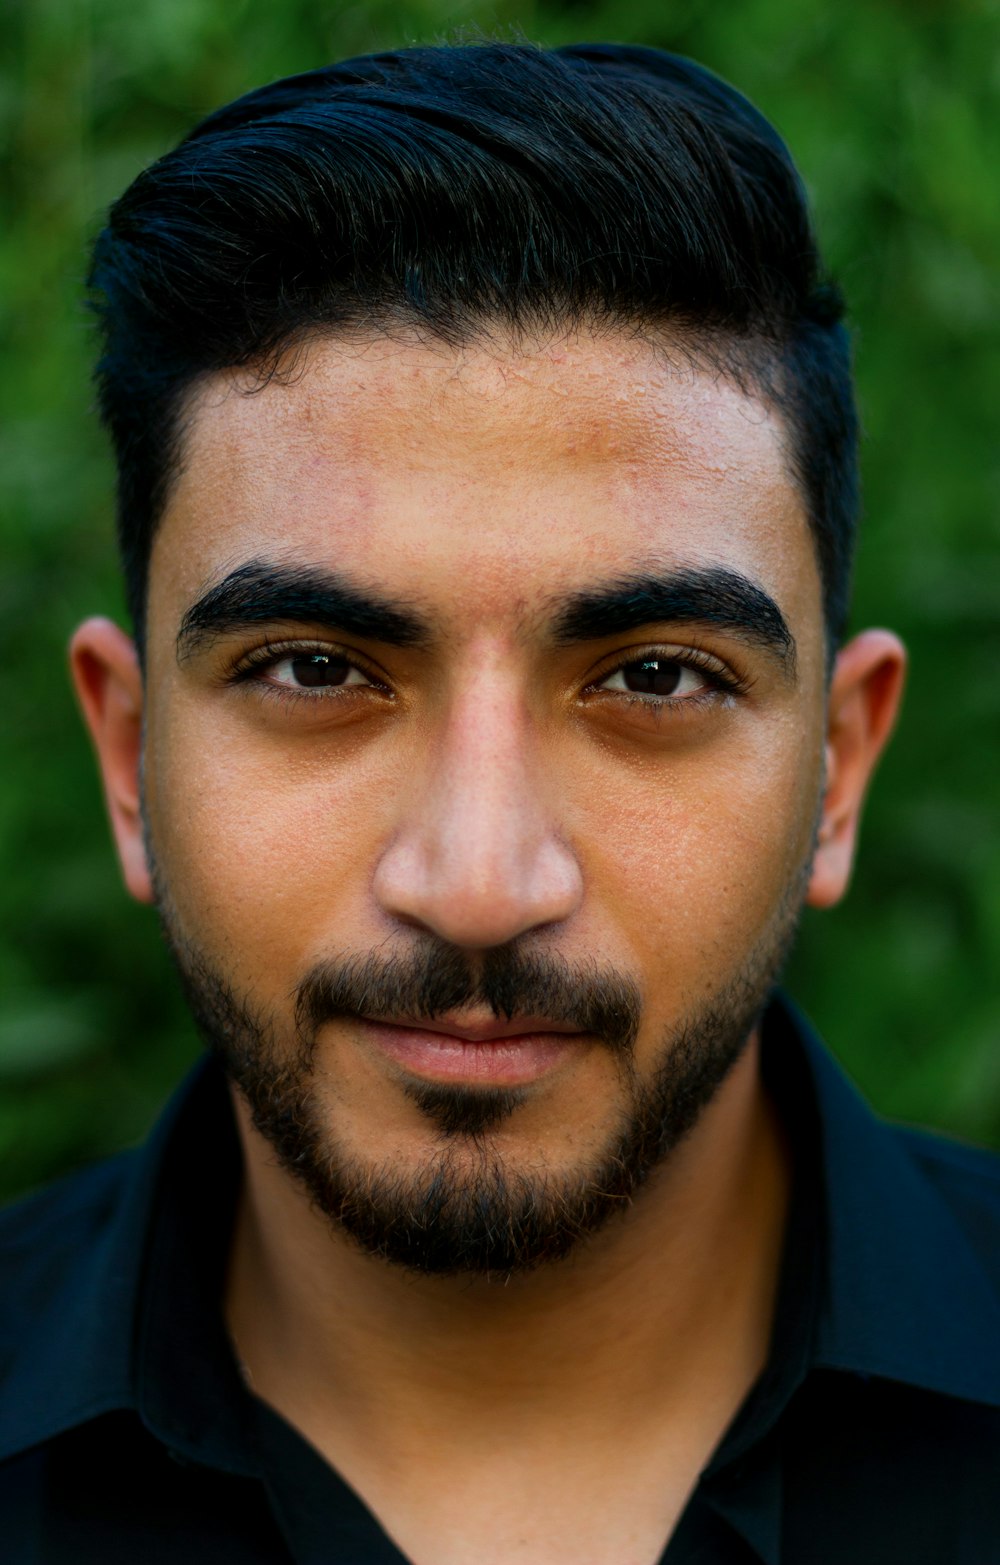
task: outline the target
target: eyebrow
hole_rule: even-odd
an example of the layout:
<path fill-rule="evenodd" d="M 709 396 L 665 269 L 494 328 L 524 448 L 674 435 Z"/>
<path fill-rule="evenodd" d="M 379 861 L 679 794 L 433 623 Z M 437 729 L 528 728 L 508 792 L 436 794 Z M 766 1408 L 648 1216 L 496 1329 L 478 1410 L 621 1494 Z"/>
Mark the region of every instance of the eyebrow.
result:
<path fill-rule="evenodd" d="M 564 604 L 555 621 L 554 633 L 557 643 L 565 645 L 604 638 L 658 622 L 708 626 L 734 634 L 771 654 L 790 676 L 795 671 L 796 649 L 794 638 L 776 601 L 757 583 L 738 572 L 722 567 L 682 568 L 662 576 L 646 575 L 622 578 L 594 590 L 577 593 Z"/>
<path fill-rule="evenodd" d="M 255 559 L 238 566 L 200 596 L 184 613 L 176 643 L 177 660 L 184 661 L 222 637 L 258 625 L 283 621 L 306 624 L 398 646 L 425 646 L 433 639 L 429 622 L 412 609 L 330 571 Z M 561 605 L 552 625 L 553 640 L 560 645 L 596 640 L 660 622 L 709 626 L 733 633 L 771 653 L 790 675 L 795 672 L 795 641 L 779 606 L 761 586 L 742 574 L 723 567 L 687 567 L 662 575 L 644 574 L 622 578 L 572 595 Z"/>
<path fill-rule="evenodd" d="M 401 646 L 422 645 L 430 639 L 429 627 L 417 613 L 367 588 L 363 588 L 332 572 L 257 559 L 241 564 L 197 599 L 184 613 L 175 648 L 180 662 L 226 635 L 259 625 L 281 621 L 315 625 L 363 638 Z"/>

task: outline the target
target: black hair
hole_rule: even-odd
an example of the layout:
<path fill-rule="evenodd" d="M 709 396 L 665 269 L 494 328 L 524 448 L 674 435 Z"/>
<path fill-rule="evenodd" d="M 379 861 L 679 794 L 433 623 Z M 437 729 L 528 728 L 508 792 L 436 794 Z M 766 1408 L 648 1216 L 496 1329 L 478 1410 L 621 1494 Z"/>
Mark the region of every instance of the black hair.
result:
<path fill-rule="evenodd" d="M 801 180 L 778 133 L 741 94 L 690 60 L 649 48 L 588 44 L 555 49 L 488 42 L 416 48 L 354 59 L 261 87 L 209 116 L 177 147 L 142 173 L 116 203 L 95 245 L 90 283 L 105 342 L 97 373 L 101 414 L 113 438 L 118 467 L 118 527 L 129 608 L 142 646 L 150 547 L 179 453 L 184 396 L 203 374 L 243 365 L 272 374 L 283 351 L 310 332 L 412 326 L 455 345 L 502 327 L 518 335 L 587 324 L 672 334 L 736 375 L 746 375 L 784 413 L 789 453 L 814 535 L 830 646 L 844 633 L 858 499 L 857 434 L 848 338 L 839 293 L 824 277 Z"/>

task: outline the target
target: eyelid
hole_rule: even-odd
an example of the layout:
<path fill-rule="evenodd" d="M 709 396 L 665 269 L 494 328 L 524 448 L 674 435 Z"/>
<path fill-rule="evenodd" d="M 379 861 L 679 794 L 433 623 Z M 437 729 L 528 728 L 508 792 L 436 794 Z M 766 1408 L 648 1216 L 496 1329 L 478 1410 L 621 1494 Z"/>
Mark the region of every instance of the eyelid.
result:
<path fill-rule="evenodd" d="M 297 638 L 288 638 L 263 643 L 242 653 L 233 660 L 225 676 L 226 682 L 235 683 L 245 682 L 271 665 L 291 657 L 326 656 L 342 659 L 365 676 L 374 688 L 387 692 L 391 688 L 387 678 L 373 661 L 352 648 L 335 643 Z M 290 695 L 308 694 L 290 687 L 274 685 L 274 689 L 282 689 Z"/>
<path fill-rule="evenodd" d="M 745 694 L 754 682 L 715 655 L 696 645 L 655 642 L 619 650 L 609 656 L 586 681 L 585 692 L 594 689 L 612 675 L 635 663 L 657 660 L 695 669 L 704 674 L 716 688 L 735 695 Z M 672 698 L 658 698 L 666 701 Z"/>

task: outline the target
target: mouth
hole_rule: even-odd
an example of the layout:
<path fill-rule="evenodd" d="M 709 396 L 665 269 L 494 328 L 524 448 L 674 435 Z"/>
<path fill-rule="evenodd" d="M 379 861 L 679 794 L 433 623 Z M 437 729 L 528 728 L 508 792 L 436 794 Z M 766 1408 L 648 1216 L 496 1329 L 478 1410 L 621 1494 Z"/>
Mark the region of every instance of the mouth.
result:
<path fill-rule="evenodd" d="M 360 1022 L 367 1042 L 410 1074 L 431 1081 L 496 1086 L 527 1085 L 550 1073 L 589 1047 L 593 1037 L 570 1026 L 535 1017 L 515 1017 L 501 1022 L 494 1018 L 480 1020 L 447 1016 L 429 1021 L 365 1016 Z"/>

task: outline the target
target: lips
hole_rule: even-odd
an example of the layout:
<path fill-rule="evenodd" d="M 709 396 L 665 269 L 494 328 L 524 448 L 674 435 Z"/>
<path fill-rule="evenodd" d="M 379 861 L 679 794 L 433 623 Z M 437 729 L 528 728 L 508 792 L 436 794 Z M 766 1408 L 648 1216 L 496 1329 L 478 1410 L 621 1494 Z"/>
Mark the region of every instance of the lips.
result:
<path fill-rule="evenodd" d="M 501 1022 L 494 1018 L 479 1020 L 444 1017 L 432 1021 L 367 1017 L 361 1022 L 367 1041 L 404 1070 L 428 1080 L 500 1086 L 526 1085 L 544 1076 L 587 1048 L 591 1038 L 568 1025 L 536 1017 L 516 1017 Z"/>

